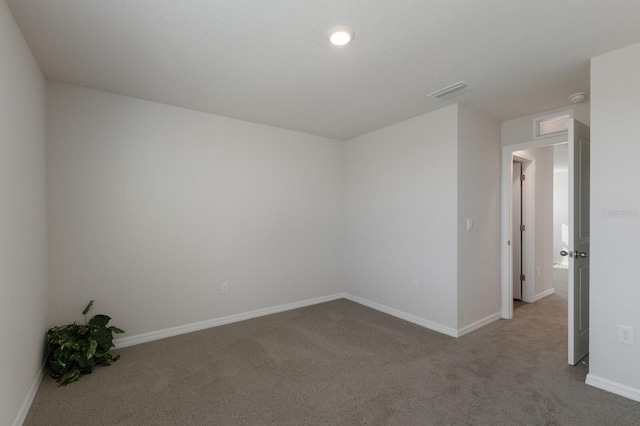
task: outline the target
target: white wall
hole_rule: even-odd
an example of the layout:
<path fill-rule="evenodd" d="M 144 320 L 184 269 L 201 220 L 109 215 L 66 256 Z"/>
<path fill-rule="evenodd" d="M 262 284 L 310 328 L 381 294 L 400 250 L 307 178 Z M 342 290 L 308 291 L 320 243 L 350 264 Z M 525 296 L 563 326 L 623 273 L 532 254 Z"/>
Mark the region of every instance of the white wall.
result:
<path fill-rule="evenodd" d="M 356 296 L 424 319 L 435 324 L 452 329 L 457 328 L 457 232 L 458 226 L 457 203 L 457 134 L 458 106 L 454 105 L 369 133 L 346 142 L 346 291 Z M 412 280 L 418 283 L 418 293 L 412 293 Z"/>
<path fill-rule="evenodd" d="M 500 126 L 498 122 L 474 110 L 460 106 L 459 111 L 458 136 L 458 155 L 457 168 L 458 172 L 457 195 L 458 202 L 457 237 L 458 313 L 458 328 L 462 328 L 480 320 L 500 313 L 500 246 L 499 242 L 500 228 Z M 474 228 L 467 232 L 467 218 L 472 219 Z"/>
<path fill-rule="evenodd" d="M 47 297 L 45 161 L 45 144 L 44 79 L 5 2 L 0 0 L 0 243 L 0 343 L 0 361 L 2 376 L 0 383 L 0 424 L 8 425 L 21 422 L 27 407 L 21 408 L 24 401 L 29 400 L 39 381 L 39 373 L 44 351 Z"/>
<path fill-rule="evenodd" d="M 636 77 L 640 74 L 640 43 L 593 58 L 591 63 L 592 109 L 591 160 L 591 226 L 590 267 L 591 287 L 590 310 L 590 371 L 587 382 L 605 388 L 610 385 L 617 393 L 624 393 L 640 401 L 640 369 L 637 364 L 640 359 L 640 283 L 637 270 L 638 245 L 640 241 L 640 193 L 637 172 L 637 164 L 640 157 L 640 145 L 638 141 L 638 129 L 640 113 L 640 85 Z M 618 324 L 635 327 L 635 346 L 626 345 L 618 342 Z M 628 211 L 626 216 L 606 216 L 604 210 Z"/>
<path fill-rule="evenodd" d="M 343 216 L 344 210 L 342 146 L 338 141 L 48 81 L 47 92 L 48 173 L 51 283 L 51 324 L 73 322 L 89 299 L 96 299 L 96 312 L 108 313 L 129 336 L 337 293 L 343 290 Z M 229 282 L 229 294 L 220 295 L 220 283 Z"/>

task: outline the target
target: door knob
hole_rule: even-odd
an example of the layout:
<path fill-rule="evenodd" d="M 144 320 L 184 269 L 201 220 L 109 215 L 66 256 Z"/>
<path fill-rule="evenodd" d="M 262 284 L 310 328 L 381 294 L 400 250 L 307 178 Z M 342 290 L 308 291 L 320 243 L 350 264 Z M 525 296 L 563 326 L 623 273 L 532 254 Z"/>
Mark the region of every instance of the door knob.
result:
<path fill-rule="evenodd" d="M 578 257 L 583 258 L 587 258 L 588 256 L 589 255 L 585 252 L 584 252 L 574 251 L 576 252 L 570 251 L 568 252 L 564 250 L 560 251 L 560 253 L 561 256 L 566 256 L 578 258 Z"/>

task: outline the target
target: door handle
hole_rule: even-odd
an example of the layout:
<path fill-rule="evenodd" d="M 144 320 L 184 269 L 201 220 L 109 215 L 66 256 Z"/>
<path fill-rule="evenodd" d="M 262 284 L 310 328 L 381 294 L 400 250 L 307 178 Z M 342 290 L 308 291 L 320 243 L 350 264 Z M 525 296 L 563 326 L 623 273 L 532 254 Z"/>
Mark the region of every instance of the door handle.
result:
<path fill-rule="evenodd" d="M 587 258 L 588 256 L 589 255 L 585 252 L 584 252 L 574 251 L 576 252 L 570 251 L 568 252 L 564 250 L 560 251 L 560 253 L 561 256 L 568 256 L 573 258 L 575 257 L 576 258 L 580 257 L 581 258 Z"/>

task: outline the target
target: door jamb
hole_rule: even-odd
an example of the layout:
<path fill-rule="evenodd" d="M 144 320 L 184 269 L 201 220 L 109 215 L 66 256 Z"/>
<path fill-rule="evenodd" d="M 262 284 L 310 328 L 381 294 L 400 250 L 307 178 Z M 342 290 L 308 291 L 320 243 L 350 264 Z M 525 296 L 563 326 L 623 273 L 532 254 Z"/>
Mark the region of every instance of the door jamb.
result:
<path fill-rule="evenodd" d="M 521 297 L 522 302 L 535 302 L 535 278 L 536 280 L 535 268 L 536 263 L 535 256 L 535 158 L 523 153 L 517 151 L 513 153 L 513 158 L 512 162 L 517 161 L 523 164 L 522 174 L 528 175 L 524 182 L 524 194 L 522 194 L 524 207 L 523 212 L 523 221 L 526 227 L 524 243 L 522 247 L 522 259 L 524 266 L 522 273 L 526 276 L 525 283 Z M 511 194 L 513 194 L 513 188 L 511 188 Z M 511 210 L 514 206 L 511 202 Z M 513 298 L 513 289 L 512 291 L 512 300 Z"/>

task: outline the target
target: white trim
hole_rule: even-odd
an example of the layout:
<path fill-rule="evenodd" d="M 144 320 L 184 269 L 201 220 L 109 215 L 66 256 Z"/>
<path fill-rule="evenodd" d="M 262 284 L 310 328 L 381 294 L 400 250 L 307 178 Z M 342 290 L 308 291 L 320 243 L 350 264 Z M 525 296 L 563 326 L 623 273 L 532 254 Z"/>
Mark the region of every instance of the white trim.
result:
<path fill-rule="evenodd" d="M 13 423 L 13 426 L 21 426 L 26 418 L 27 415 L 35 397 L 41 382 L 44 376 L 45 372 L 46 359 L 44 360 L 36 376 L 18 413 Z"/>
<path fill-rule="evenodd" d="M 554 288 L 550 288 L 552 289 L 549 289 L 536 295 L 534 301 L 536 302 L 542 299 L 555 293 L 555 289 Z"/>
<path fill-rule="evenodd" d="M 459 338 L 460 337 L 476 330 L 497 320 L 501 319 L 501 312 L 497 312 L 493 314 L 486 317 L 466 326 L 459 329 L 457 333 Z"/>
<path fill-rule="evenodd" d="M 459 337 L 459 331 L 455 329 L 424 319 L 420 317 L 397 310 L 393 308 L 355 296 L 345 293 L 344 298 L 379 311 L 432 330 L 453 337 Z"/>
<path fill-rule="evenodd" d="M 534 162 L 535 158 L 529 155 L 523 153 L 519 151 L 517 151 L 513 153 L 513 160 L 511 160 L 515 162 L 517 160 L 520 162 L 526 163 L 530 163 Z"/>
<path fill-rule="evenodd" d="M 640 402 L 640 389 L 639 389 L 626 385 L 596 376 L 592 374 L 587 374 L 585 383 L 591 386 L 616 394 L 632 400 Z"/>
<path fill-rule="evenodd" d="M 460 329 L 456 329 L 410 314 L 406 313 L 390 307 L 346 293 L 339 293 L 331 295 L 257 310 L 170 328 L 117 339 L 113 340 L 116 348 L 122 348 L 161 339 L 219 326 L 245 320 L 300 308 L 343 298 L 429 329 L 455 338 L 460 337 L 501 318 L 500 312 L 488 316 Z"/>
<path fill-rule="evenodd" d="M 247 312 L 203 321 L 165 329 L 117 339 L 113 340 L 116 348 L 122 348 L 165 338 L 188 333 L 214 327 L 236 322 L 304 307 L 326 302 L 343 298 L 347 298 L 343 292 L 337 294 L 310 299 Z"/>
<path fill-rule="evenodd" d="M 508 146 L 502 148 L 502 164 L 501 207 L 502 211 L 501 230 L 501 312 L 502 318 L 511 319 L 513 315 L 513 298 L 512 275 L 512 251 L 511 247 L 512 231 L 512 198 L 511 189 L 512 185 L 511 181 L 513 174 L 513 152 L 518 150 Z"/>

